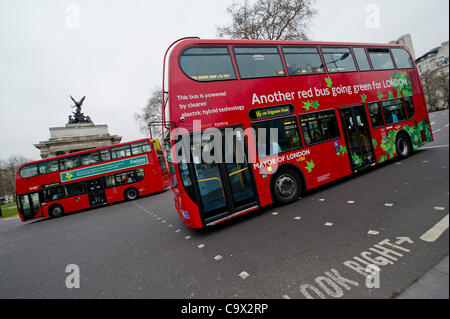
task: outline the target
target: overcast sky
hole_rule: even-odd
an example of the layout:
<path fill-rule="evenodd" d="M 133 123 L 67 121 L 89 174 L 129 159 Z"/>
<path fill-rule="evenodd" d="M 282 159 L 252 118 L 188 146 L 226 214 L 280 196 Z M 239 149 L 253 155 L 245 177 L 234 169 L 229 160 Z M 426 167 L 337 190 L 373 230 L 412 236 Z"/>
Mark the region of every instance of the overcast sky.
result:
<path fill-rule="evenodd" d="M 110 133 L 123 136 L 122 142 L 143 137 L 132 115 L 141 110 L 154 88 L 161 85 L 163 55 L 167 47 L 176 39 L 187 36 L 198 36 L 202 38 L 216 38 L 216 26 L 231 22 L 225 10 L 234 0 L 166 0 L 162 1 L 134 0 L 0 0 L 0 159 L 5 159 L 14 154 L 20 154 L 32 159 L 40 159 L 39 151 L 32 145 L 49 138 L 49 127 L 64 126 L 71 111 L 69 93 L 77 99 L 86 96 L 82 111 L 93 119 L 95 124 L 108 124 Z M 443 0 L 340 0 L 317 0 L 315 7 L 319 10 L 310 28 L 310 38 L 319 41 L 340 41 L 384 43 L 394 40 L 407 33 L 411 33 L 417 57 L 449 40 L 449 0 Z M 368 16 L 366 9 L 368 4 L 377 4 L 380 10 L 380 28 L 368 28 L 365 23 Z M 79 27 L 73 18 L 79 8 Z"/>

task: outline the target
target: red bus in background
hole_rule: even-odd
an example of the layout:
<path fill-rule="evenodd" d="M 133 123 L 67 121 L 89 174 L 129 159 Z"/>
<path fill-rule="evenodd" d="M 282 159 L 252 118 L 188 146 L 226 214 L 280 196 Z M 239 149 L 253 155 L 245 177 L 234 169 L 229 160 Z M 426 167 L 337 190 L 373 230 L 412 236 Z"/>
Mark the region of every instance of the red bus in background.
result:
<path fill-rule="evenodd" d="M 297 200 L 301 193 L 376 165 L 397 156 L 406 157 L 419 147 L 433 140 L 423 92 L 415 63 L 405 46 L 391 44 L 341 43 L 280 41 L 226 40 L 204 40 L 197 38 L 185 38 L 174 43 L 167 51 L 171 50 L 168 60 L 168 91 L 163 88 L 164 98 L 163 121 L 166 131 L 181 127 L 191 135 L 197 130 L 203 132 L 210 128 L 219 128 L 223 137 L 228 127 L 236 131 L 235 138 L 245 144 L 245 151 L 254 147 L 257 142 L 258 129 L 267 130 L 277 128 L 279 141 L 271 143 L 265 156 L 258 155 L 254 162 L 225 161 L 208 163 L 198 158 L 190 162 L 177 161 L 175 153 L 169 160 L 176 209 L 185 223 L 192 228 L 199 228 L 216 224 L 273 203 L 286 204 Z M 210 136 L 201 139 L 201 147 L 208 147 Z M 171 148 L 178 142 L 171 138 Z M 245 135 L 250 127 L 255 130 Z M 277 149 L 272 156 L 271 147 Z"/>
<path fill-rule="evenodd" d="M 124 200 L 132 200 L 144 195 L 162 191 L 168 187 L 170 183 L 165 158 L 157 140 L 144 139 L 135 141 L 73 153 L 66 155 L 23 164 L 18 168 L 16 176 L 16 199 L 19 215 L 22 221 L 26 221 L 37 218 L 58 217 L 66 213 L 97 207 Z"/>

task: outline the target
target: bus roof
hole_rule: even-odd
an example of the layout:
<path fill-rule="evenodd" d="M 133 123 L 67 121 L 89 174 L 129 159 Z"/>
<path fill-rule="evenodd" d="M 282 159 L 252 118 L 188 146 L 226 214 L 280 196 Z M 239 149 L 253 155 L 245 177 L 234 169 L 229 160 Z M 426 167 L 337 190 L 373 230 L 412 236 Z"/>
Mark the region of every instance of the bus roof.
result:
<path fill-rule="evenodd" d="M 275 40 L 244 40 L 222 39 L 203 39 L 192 37 L 181 40 L 181 38 L 175 47 L 176 48 L 184 47 L 188 45 L 201 44 L 207 45 L 214 44 L 245 45 L 289 45 L 324 46 L 354 46 L 377 47 L 385 47 L 394 48 L 396 47 L 407 48 L 405 45 L 392 43 L 372 43 L 350 42 L 337 42 L 315 41 L 297 41 Z"/>
<path fill-rule="evenodd" d="M 110 148 L 129 144 L 144 141 L 149 141 L 151 144 L 152 142 L 153 141 L 148 138 L 142 138 L 144 139 L 139 139 L 137 140 L 120 143 L 91 149 L 77 152 L 67 154 L 43 159 L 29 162 L 23 164 L 18 167 L 17 171 L 18 171 L 24 166 L 30 165 L 53 160 L 80 155 L 99 150 L 107 149 Z"/>

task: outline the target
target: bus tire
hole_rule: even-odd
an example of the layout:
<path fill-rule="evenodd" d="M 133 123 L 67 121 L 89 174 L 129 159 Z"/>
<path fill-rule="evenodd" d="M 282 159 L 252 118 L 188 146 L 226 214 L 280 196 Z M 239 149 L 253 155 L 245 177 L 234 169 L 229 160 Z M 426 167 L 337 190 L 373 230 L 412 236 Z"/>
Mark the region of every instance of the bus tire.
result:
<path fill-rule="evenodd" d="M 49 214 L 52 218 L 56 218 L 60 217 L 64 214 L 64 210 L 62 206 L 58 204 L 54 205 L 49 209 Z"/>
<path fill-rule="evenodd" d="M 407 134 L 400 134 L 397 136 L 396 143 L 396 150 L 399 157 L 403 159 L 408 157 L 411 155 L 413 148 L 412 150 L 412 145 L 410 140 L 408 136 L 405 135 Z"/>
<path fill-rule="evenodd" d="M 139 193 L 137 189 L 133 187 L 129 188 L 127 188 L 124 193 L 124 196 L 125 200 L 130 201 L 128 200 L 133 200 L 139 197 Z"/>
<path fill-rule="evenodd" d="M 272 178 L 271 188 L 272 192 L 275 202 L 279 204 L 284 205 L 294 202 L 299 198 L 302 192 L 302 182 L 300 177 L 294 170 L 288 169 L 280 169 Z"/>

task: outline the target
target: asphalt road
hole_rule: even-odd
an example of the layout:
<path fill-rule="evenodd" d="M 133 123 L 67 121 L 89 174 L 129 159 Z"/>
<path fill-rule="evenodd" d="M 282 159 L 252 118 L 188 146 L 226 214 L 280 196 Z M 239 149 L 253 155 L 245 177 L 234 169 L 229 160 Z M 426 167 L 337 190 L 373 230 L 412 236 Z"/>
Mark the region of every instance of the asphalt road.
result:
<path fill-rule="evenodd" d="M 405 160 L 393 161 L 355 177 L 346 179 L 310 193 L 296 203 L 282 207 L 269 207 L 212 228 L 203 230 L 191 230 L 184 225 L 174 210 L 171 191 L 94 210 L 73 214 L 61 218 L 24 223 L 15 218 L 0 221 L 0 298 L 278 298 L 393 298 L 407 288 L 446 256 L 449 250 L 448 229 L 436 238 L 436 224 L 448 215 L 449 205 L 449 124 L 448 110 L 430 114 L 435 141 Z M 66 284 L 66 266 L 74 263 L 80 268 L 80 288 L 67 289 Z M 373 263 L 378 263 L 381 271 L 375 276 L 368 279 L 357 271 L 368 263 L 367 258 L 373 258 Z"/>

